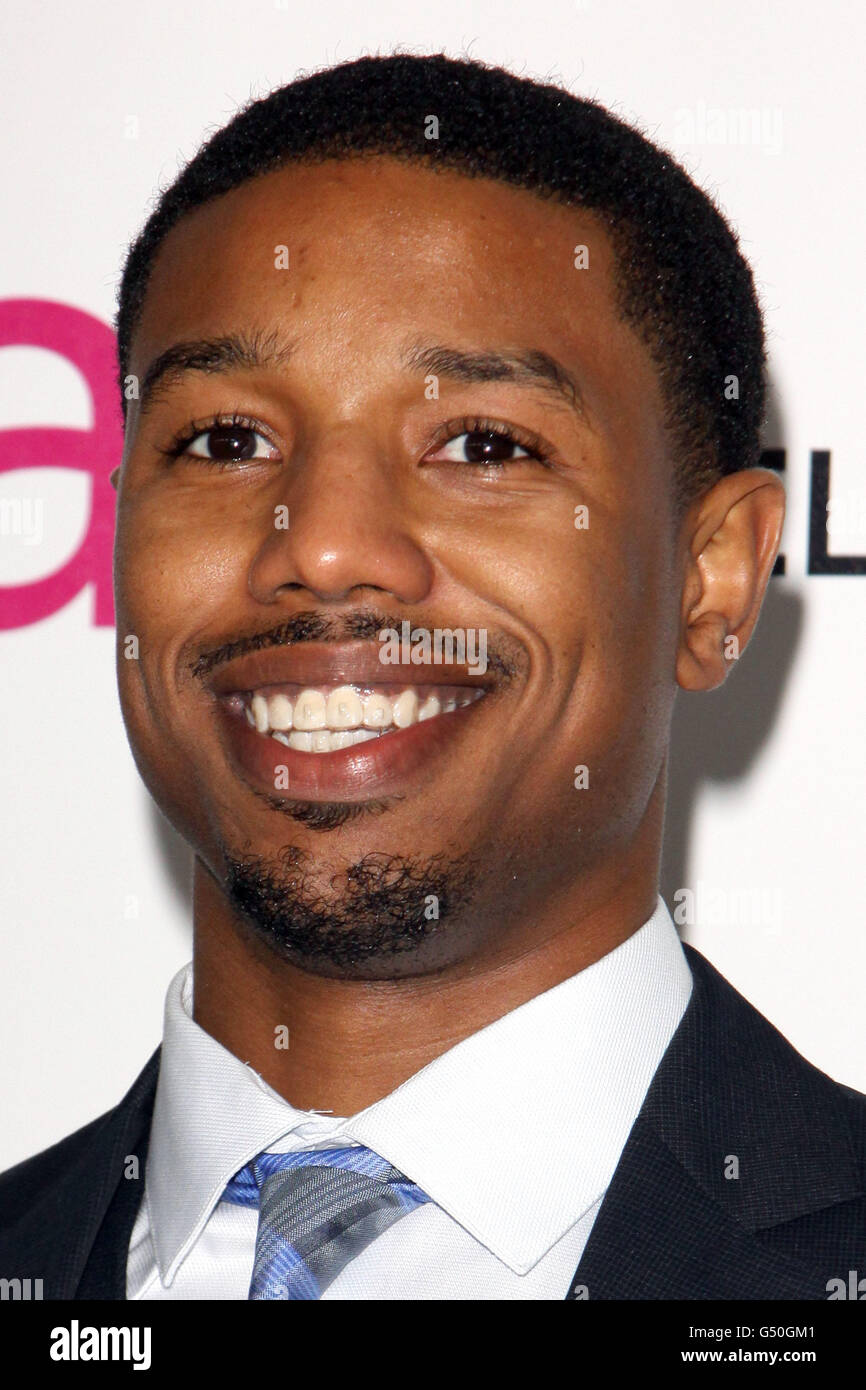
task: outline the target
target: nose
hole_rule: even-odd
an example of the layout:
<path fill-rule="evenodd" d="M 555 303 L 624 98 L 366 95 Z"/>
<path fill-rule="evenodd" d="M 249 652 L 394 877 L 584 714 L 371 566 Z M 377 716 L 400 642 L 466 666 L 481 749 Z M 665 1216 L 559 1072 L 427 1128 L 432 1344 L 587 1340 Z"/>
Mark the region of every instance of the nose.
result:
<path fill-rule="evenodd" d="M 260 602 L 275 602 L 281 591 L 303 589 L 320 601 L 339 602 L 357 590 L 374 589 L 406 604 L 417 604 L 428 594 L 432 581 L 432 567 L 419 539 L 418 519 L 410 499 L 411 490 L 394 465 L 382 456 L 381 445 L 359 430 L 343 427 L 327 434 L 308 446 L 302 458 L 288 470 L 280 503 L 266 522 L 269 531 L 257 553 L 250 576 L 250 590 Z"/>

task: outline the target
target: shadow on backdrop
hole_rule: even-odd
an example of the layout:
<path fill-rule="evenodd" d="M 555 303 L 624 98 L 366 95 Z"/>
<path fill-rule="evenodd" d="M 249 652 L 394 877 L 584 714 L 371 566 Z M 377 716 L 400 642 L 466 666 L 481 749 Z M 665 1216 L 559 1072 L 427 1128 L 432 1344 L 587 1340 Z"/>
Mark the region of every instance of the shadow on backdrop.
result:
<path fill-rule="evenodd" d="M 690 877 L 690 848 L 695 806 L 705 783 L 734 783 L 747 777 L 772 732 L 802 636 L 805 615 L 803 596 L 787 589 L 784 577 L 771 577 L 759 620 L 742 657 L 721 688 L 703 694 L 679 691 L 672 720 L 665 829 L 659 891 L 673 913 L 676 889 L 697 887 Z M 771 377 L 768 386 L 764 449 L 778 449 L 786 434 L 781 397 Z M 687 938 L 688 929 L 680 929 L 680 935 Z M 786 552 L 784 534 L 780 553 Z"/>
<path fill-rule="evenodd" d="M 163 815 L 153 798 L 148 794 L 154 846 L 159 863 L 182 912 L 190 941 L 192 928 L 192 889 L 193 855 L 190 847 Z"/>

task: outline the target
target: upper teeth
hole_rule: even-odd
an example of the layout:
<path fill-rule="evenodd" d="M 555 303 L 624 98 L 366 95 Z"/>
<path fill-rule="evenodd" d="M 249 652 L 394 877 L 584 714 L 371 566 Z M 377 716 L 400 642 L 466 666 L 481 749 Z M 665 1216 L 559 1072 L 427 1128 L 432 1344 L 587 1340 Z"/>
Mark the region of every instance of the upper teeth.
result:
<path fill-rule="evenodd" d="M 440 687 L 437 694 L 409 686 L 394 698 L 382 692 L 343 685 L 329 691 L 313 688 L 301 689 L 293 698 L 283 691 L 268 694 L 256 692 L 244 702 L 245 718 L 259 733 L 269 734 L 290 747 L 304 751 L 323 752 L 346 747 L 454 710 L 479 698 L 483 693 L 481 689 L 462 687 Z"/>

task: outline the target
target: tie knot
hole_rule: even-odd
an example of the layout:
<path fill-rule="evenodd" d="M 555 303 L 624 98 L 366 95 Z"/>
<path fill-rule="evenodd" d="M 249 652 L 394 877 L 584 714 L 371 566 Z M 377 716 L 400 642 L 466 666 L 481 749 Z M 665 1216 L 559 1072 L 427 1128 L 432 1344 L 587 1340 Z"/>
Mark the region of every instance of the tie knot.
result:
<path fill-rule="evenodd" d="M 224 1199 L 239 1205 L 259 1207 L 262 1191 L 276 1175 L 299 1169 L 322 1168 L 339 1169 L 398 1186 L 415 1187 L 403 1174 L 377 1153 L 363 1146 L 347 1146 L 338 1148 L 278 1153 L 262 1152 L 229 1180 L 224 1193 Z"/>
<path fill-rule="evenodd" d="M 425 1193 L 385 1159 L 363 1146 L 282 1154 L 261 1153 L 230 1179 L 223 1197 L 230 1202 L 260 1208 L 250 1299 L 317 1299 L 350 1261 L 392 1224 L 428 1200 Z"/>

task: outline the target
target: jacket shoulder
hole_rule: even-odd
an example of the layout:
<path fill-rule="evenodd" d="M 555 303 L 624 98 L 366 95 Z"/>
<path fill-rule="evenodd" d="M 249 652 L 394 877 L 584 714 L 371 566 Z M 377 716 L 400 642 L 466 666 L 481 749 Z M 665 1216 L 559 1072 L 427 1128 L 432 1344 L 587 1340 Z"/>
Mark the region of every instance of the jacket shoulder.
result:
<path fill-rule="evenodd" d="M 33 1206 L 46 1190 L 64 1179 L 73 1168 L 99 1144 L 99 1138 L 114 1112 L 113 1108 L 48 1148 L 0 1173 L 0 1227 L 12 1224 L 24 1210 Z"/>
<path fill-rule="evenodd" d="M 124 1097 L 113 1107 L 54 1144 L 0 1173 L 0 1229 L 8 1230 L 53 1194 L 63 1189 L 73 1175 L 91 1169 L 109 1154 L 116 1143 L 118 1128 L 122 1129 L 152 1102 L 159 1067 L 160 1049 L 157 1049 Z"/>
<path fill-rule="evenodd" d="M 699 982 L 701 996 L 711 1006 L 715 1029 L 711 1041 L 720 1045 L 724 1031 L 730 1034 L 733 1024 L 737 1037 L 737 1059 L 741 1062 L 746 1054 L 758 1065 L 766 1080 L 768 1070 L 772 1078 L 782 1072 L 788 1093 L 792 1083 L 800 1080 L 809 1088 L 832 1097 L 834 1103 L 841 1105 L 853 1124 L 861 1146 L 866 1148 L 866 1094 L 833 1078 L 803 1056 L 787 1038 L 736 989 L 706 957 L 688 943 L 682 944 L 695 980 Z M 732 1054 L 719 1048 L 716 1055 L 723 1065 L 730 1062 Z"/>
<path fill-rule="evenodd" d="M 848 1205 L 852 1216 L 860 1207 L 860 1230 L 866 1205 L 866 1095 L 826 1074 L 808 1060 L 693 947 L 684 945 L 695 983 L 689 1027 L 682 1029 L 670 1051 L 669 1079 L 680 1101 L 675 1111 L 669 1106 L 670 1090 L 658 1096 L 654 1111 L 657 1126 L 697 1178 L 751 1229 L 767 1227 L 838 1205 Z M 739 1155 L 740 1181 L 728 1181 L 718 1155 Z"/>
<path fill-rule="evenodd" d="M 864 1175 L 864 1183 L 866 1183 L 866 1095 L 850 1087 L 827 1078 L 830 1085 L 836 1089 L 840 1103 L 844 1109 L 851 1127 L 852 1137 L 861 1162 L 861 1171 Z"/>

